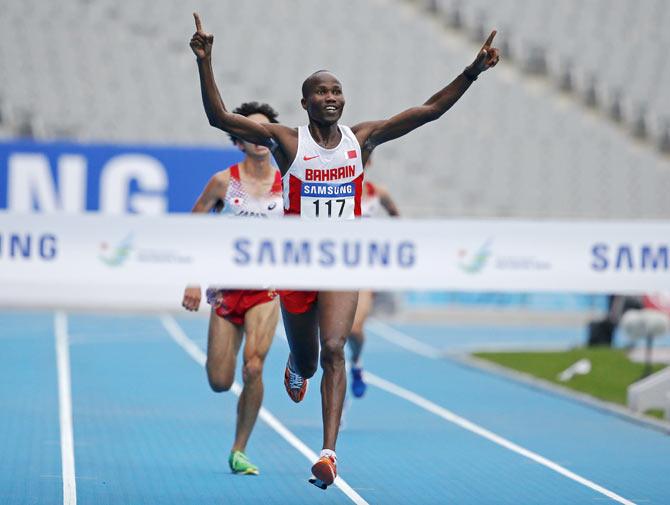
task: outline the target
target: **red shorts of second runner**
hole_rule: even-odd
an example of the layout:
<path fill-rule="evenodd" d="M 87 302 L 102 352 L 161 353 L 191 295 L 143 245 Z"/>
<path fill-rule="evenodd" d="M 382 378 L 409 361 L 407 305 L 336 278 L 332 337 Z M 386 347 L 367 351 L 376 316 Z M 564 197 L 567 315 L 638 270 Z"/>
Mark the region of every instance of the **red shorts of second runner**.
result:
<path fill-rule="evenodd" d="M 258 305 L 269 302 L 275 299 L 277 293 L 273 290 L 218 290 L 210 288 L 207 291 L 208 302 L 214 307 L 217 315 L 237 325 L 242 325 L 247 311 Z"/>
<path fill-rule="evenodd" d="M 283 307 L 290 313 L 300 314 L 308 311 L 317 300 L 318 292 L 316 291 L 302 291 L 278 290 Z"/>

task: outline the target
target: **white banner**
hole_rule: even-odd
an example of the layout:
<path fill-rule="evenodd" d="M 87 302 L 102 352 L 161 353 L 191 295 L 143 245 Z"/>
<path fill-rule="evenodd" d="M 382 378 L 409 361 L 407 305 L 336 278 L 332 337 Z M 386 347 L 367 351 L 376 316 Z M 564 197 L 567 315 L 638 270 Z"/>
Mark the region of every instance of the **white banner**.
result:
<path fill-rule="evenodd" d="M 229 218 L 213 215 L 170 215 L 154 217 L 50 214 L 0 214 L 0 305 L 166 308 L 179 305 L 184 285 L 192 283 L 242 288 L 336 289 L 421 290 L 603 293 L 641 293 L 667 290 L 670 285 L 670 222 L 629 221 L 623 222 L 582 222 L 486 220 L 367 220 L 331 222 L 288 219 L 276 220 Z"/>

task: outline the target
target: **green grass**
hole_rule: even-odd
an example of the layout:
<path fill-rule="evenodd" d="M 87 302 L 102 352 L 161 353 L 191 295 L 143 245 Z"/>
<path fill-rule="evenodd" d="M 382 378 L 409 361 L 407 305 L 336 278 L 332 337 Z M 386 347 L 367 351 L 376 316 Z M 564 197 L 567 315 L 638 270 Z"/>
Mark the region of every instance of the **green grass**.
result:
<path fill-rule="evenodd" d="M 484 359 L 515 370 L 526 373 L 581 392 L 589 394 L 599 399 L 626 405 L 626 390 L 628 386 L 642 377 L 644 369 L 644 364 L 631 362 L 623 350 L 607 348 L 580 348 L 567 351 L 557 352 L 503 352 L 493 353 L 485 352 L 473 354 L 479 358 Z M 582 358 L 590 359 L 592 366 L 591 372 L 586 375 L 577 375 L 565 383 L 557 379 L 558 374 Z M 653 372 L 663 369 L 665 365 L 653 365 Z"/>
<path fill-rule="evenodd" d="M 664 411 L 660 409 L 650 409 L 646 411 L 643 414 L 660 419 L 664 419 Z"/>

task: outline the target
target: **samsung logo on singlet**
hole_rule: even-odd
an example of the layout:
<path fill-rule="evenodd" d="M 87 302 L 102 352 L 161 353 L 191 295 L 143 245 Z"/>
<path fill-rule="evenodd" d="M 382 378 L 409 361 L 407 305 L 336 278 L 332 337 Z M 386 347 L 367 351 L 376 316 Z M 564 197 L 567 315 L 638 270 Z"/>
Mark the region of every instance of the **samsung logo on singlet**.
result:
<path fill-rule="evenodd" d="M 311 266 L 330 267 L 343 266 L 351 268 L 360 267 L 376 267 L 389 268 L 393 267 L 410 268 L 416 264 L 416 245 L 410 241 L 397 242 L 381 241 L 349 240 L 337 241 L 325 239 L 312 241 L 304 240 L 254 240 L 246 238 L 239 238 L 234 241 L 234 263 L 240 266 Z"/>
<path fill-rule="evenodd" d="M 354 196 L 355 192 L 354 183 L 337 184 L 317 183 L 302 183 L 301 196 L 308 196 L 316 197 L 323 196 Z"/>

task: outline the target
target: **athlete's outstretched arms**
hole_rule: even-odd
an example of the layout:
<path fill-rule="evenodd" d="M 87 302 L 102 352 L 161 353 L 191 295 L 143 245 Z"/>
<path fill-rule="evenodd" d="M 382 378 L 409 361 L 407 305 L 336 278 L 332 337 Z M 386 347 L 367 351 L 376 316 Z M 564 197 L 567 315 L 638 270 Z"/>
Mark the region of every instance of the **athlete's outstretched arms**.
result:
<path fill-rule="evenodd" d="M 376 146 L 400 137 L 429 122 L 439 118 L 454 105 L 477 78 L 479 74 L 496 65 L 499 59 L 499 49 L 490 46 L 497 32 L 493 30 L 480 50 L 474 62 L 470 65 L 448 85 L 431 97 L 422 105 L 408 109 L 386 120 L 365 122 L 357 125 L 352 128 L 363 150 L 364 160 Z"/>
<path fill-rule="evenodd" d="M 190 46 L 197 58 L 203 104 L 210 124 L 248 142 L 269 147 L 273 146 L 273 137 L 268 128 L 243 116 L 228 112 L 222 100 L 215 82 L 211 61 L 211 53 L 214 36 L 203 31 L 200 18 L 197 13 L 193 13 L 197 29 L 190 42 Z"/>

